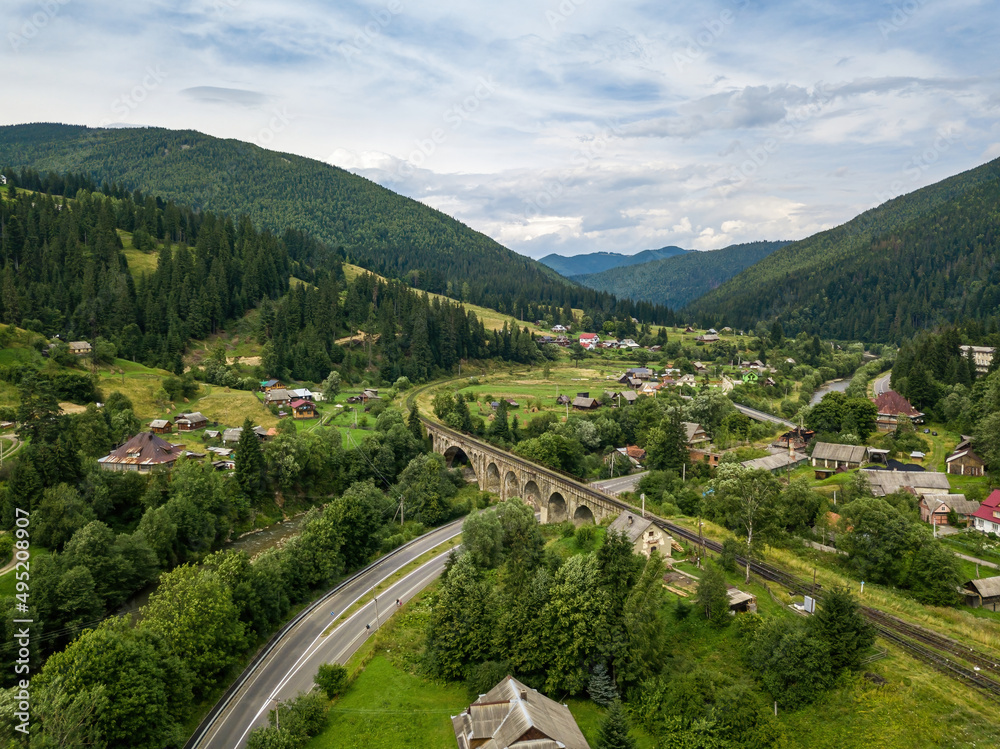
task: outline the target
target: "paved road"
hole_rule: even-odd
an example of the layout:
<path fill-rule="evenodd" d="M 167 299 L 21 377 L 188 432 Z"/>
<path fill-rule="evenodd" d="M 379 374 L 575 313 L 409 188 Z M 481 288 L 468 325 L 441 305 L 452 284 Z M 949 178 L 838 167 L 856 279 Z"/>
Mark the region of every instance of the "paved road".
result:
<path fill-rule="evenodd" d="M 429 533 L 350 580 L 292 627 L 248 676 L 227 706 L 210 725 L 199 727 L 198 740 L 187 745 L 204 749 L 237 749 L 245 745 L 247 734 L 255 727 L 267 724 L 268 711 L 274 707 L 273 700 L 284 701 L 312 688 L 319 665 L 329 662 L 345 662 L 361 645 L 369 634 L 364 627 L 369 624 L 372 632 L 396 611 L 396 598 L 406 602 L 433 581 L 442 572 L 448 552 L 438 555 L 395 582 L 378 596 L 378 622 L 375 603 L 371 599 L 372 588 L 418 557 L 461 532 L 461 520 Z M 365 598 L 369 601 L 333 630 L 325 632 L 343 613 L 358 601 Z"/>
<path fill-rule="evenodd" d="M 759 421 L 765 421 L 785 426 L 790 429 L 796 426 L 793 422 L 734 402 L 735 408 L 739 411 L 752 419 Z"/>
<path fill-rule="evenodd" d="M 622 477 L 592 482 L 591 486 L 608 494 L 616 496 L 623 492 L 629 492 L 634 490 L 641 478 L 647 475 L 649 471 L 644 471 Z"/>
<path fill-rule="evenodd" d="M 890 389 L 890 383 L 891 371 L 881 376 L 874 381 L 873 386 L 874 393 L 876 397 L 882 394 Z"/>

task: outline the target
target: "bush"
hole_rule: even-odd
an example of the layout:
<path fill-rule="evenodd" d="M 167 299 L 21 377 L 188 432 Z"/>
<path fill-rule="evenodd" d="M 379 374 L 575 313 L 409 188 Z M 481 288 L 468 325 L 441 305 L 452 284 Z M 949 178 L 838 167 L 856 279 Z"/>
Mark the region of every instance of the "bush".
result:
<path fill-rule="evenodd" d="M 570 520 L 564 520 L 560 526 L 560 533 L 563 538 L 572 538 L 576 533 L 576 525 Z"/>
<path fill-rule="evenodd" d="M 486 693 L 494 687 L 510 673 L 509 666 L 506 661 L 487 661 L 482 663 L 469 666 L 466 672 L 466 681 L 470 694 L 479 696 Z"/>
<path fill-rule="evenodd" d="M 575 529 L 575 537 L 578 543 L 581 547 L 589 545 L 594 539 L 596 535 L 596 526 L 589 524 L 585 524 Z"/>
<path fill-rule="evenodd" d="M 344 693 L 349 686 L 347 669 L 342 665 L 334 663 L 327 663 L 320 665 L 314 682 L 326 693 L 329 700 Z"/>

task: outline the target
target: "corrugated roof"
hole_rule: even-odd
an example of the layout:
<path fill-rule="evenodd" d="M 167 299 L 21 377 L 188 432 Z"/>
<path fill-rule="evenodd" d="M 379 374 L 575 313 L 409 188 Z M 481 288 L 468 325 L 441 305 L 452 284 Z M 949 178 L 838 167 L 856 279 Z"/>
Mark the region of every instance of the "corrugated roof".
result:
<path fill-rule="evenodd" d="M 141 466 L 166 465 L 175 462 L 180 455 L 174 450 L 174 446 L 152 432 L 141 432 L 113 451 L 108 455 L 99 459 L 99 463 L 106 465 L 134 465 Z"/>
<path fill-rule="evenodd" d="M 574 407 L 587 408 L 592 408 L 600 405 L 600 403 L 597 399 L 593 398 L 577 396 L 573 399 L 572 404 Z"/>
<path fill-rule="evenodd" d="M 947 493 L 950 487 L 946 473 L 923 471 L 893 471 L 864 469 L 864 473 L 868 478 L 874 496 L 884 496 L 906 488 L 912 488 L 919 494 Z M 942 490 L 937 492 L 924 490 Z"/>
<path fill-rule="evenodd" d="M 867 448 L 864 446 L 844 445 L 832 443 L 818 442 L 814 446 L 812 457 L 818 460 L 827 460 L 848 463 L 856 463 L 860 464 L 866 461 L 868 456 Z"/>
<path fill-rule="evenodd" d="M 975 591 L 984 598 L 988 598 L 1000 596 L 1000 576 L 991 577 L 968 581 L 965 586 Z"/>
<path fill-rule="evenodd" d="M 633 545 L 651 526 L 655 528 L 651 520 L 635 513 L 626 511 L 620 514 L 611 524 L 608 531 L 613 530 L 624 534 Z"/>
<path fill-rule="evenodd" d="M 509 676 L 476 701 L 462 714 L 451 719 L 459 747 L 470 747 L 473 743 L 484 749 L 549 749 L 556 747 L 568 749 L 590 749 L 588 744 L 568 708 L 530 688 Z M 533 734 L 529 739 L 519 740 L 529 732 Z"/>
<path fill-rule="evenodd" d="M 808 460 L 807 456 L 801 453 L 793 453 L 790 457 L 787 453 L 782 452 L 755 459 L 748 460 L 741 463 L 744 467 L 751 469 L 765 469 L 771 471 L 794 466 Z"/>
<path fill-rule="evenodd" d="M 200 422 L 209 420 L 200 412 L 192 412 L 183 414 L 178 418 L 178 421 L 185 420 L 189 422 L 194 423 Z"/>

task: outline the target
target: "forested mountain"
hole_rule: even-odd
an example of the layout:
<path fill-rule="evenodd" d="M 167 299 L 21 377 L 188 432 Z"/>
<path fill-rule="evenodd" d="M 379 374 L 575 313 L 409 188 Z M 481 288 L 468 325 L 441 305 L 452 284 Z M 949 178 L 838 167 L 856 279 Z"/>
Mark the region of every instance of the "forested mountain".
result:
<path fill-rule="evenodd" d="M 89 175 L 99 186 L 109 182 L 111 192 L 136 190 L 218 215 L 247 216 L 255 228 L 279 234 L 293 227 L 334 248 L 341 248 L 352 261 L 388 277 L 406 280 L 411 286 L 513 314 L 530 301 L 600 311 L 603 315 L 634 316 L 654 322 L 666 322 L 669 311 L 636 307 L 569 283 L 538 262 L 508 250 L 490 238 L 421 203 L 396 194 L 364 178 L 316 160 L 270 151 L 245 142 L 219 139 L 193 131 L 175 131 L 159 128 L 99 129 L 55 124 L 35 124 L 0 127 L 0 168 L 30 168 L 41 173 Z"/>
<path fill-rule="evenodd" d="M 563 276 L 568 278 L 580 275 L 595 274 L 613 268 L 641 264 L 690 252 L 674 245 L 661 248 L 642 251 L 633 255 L 609 252 L 598 252 L 566 257 L 554 253 L 540 259 L 541 263 L 551 268 Z"/>
<path fill-rule="evenodd" d="M 838 227 L 784 247 L 691 304 L 688 311 L 703 324 L 747 327 L 762 319 L 779 318 L 788 329 L 799 329 L 833 338 L 875 341 L 900 341 L 925 328 L 949 322 L 975 321 L 988 327 L 996 325 L 1000 316 L 1000 210 L 1000 159 L 887 202 Z"/>
<path fill-rule="evenodd" d="M 774 242 L 761 241 L 730 246 L 719 250 L 702 252 L 694 251 L 640 264 L 612 268 L 599 273 L 573 277 L 576 281 L 591 288 L 612 293 L 618 297 L 663 304 L 677 309 L 691 302 L 788 243 L 780 241 Z"/>

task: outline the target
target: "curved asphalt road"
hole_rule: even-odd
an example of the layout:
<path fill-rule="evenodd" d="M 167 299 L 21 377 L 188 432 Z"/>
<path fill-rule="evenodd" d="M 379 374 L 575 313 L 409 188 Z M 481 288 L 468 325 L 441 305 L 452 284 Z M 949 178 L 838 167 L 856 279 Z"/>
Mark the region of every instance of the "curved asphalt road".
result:
<path fill-rule="evenodd" d="M 890 384 L 891 372 L 889 372 L 875 380 L 873 384 L 873 390 L 876 397 L 889 390 Z"/>
<path fill-rule="evenodd" d="M 376 619 L 376 607 L 371 596 L 372 588 L 426 552 L 461 533 L 462 524 L 460 520 L 426 534 L 391 556 L 384 558 L 349 582 L 290 629 L 256 668 L 225 708 L 208 727 L 199 726 L 200 738 L 192 746 L 202 749 L 237 749 L 245 745 L 248 733 L 255 727 L 266 725 L 269 710 L 275 708 L 273 700 L 284 701 L 312 688 L 319 665 L 330 662 L 344 663 L 360 646 L 369 634 L 365 629 L 367 623 L 373 631 L 396 611 L 395 600 L 407 601 L 441 574 L 450 549 L 434 557 L 394 583 L 380 594 L 378 600 L 378 623 Z M 324 631 L 355 603 L 363 598 L 369 601 L 324 636 Z"/>

